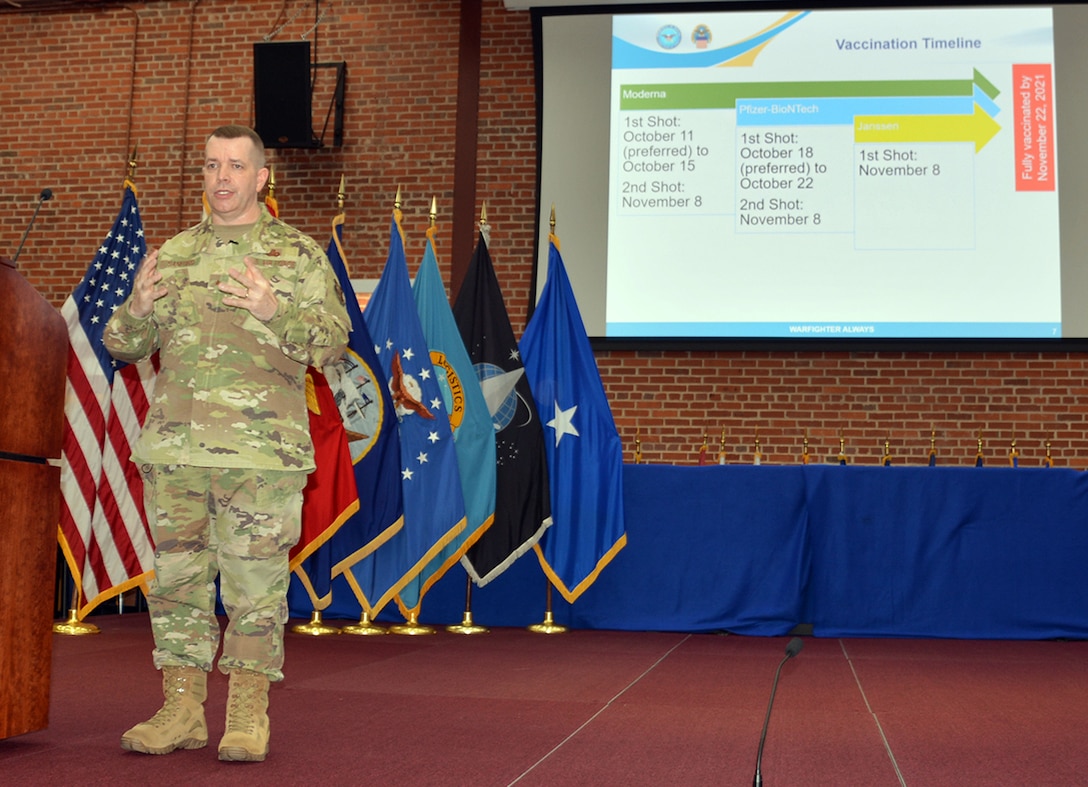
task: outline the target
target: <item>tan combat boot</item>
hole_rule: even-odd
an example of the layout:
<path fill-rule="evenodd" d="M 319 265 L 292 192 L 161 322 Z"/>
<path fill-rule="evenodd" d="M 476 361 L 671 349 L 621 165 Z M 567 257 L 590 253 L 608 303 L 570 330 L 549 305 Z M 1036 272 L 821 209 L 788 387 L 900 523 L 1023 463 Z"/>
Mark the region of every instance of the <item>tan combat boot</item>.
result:
<path fill-rule="evenodd" d="M 161 709 L 149 720 L 136 725 L 122 735 L 121 743 L 122 749 L 150 754 L 166 754 L 178 749 L 196 749 L 206 746 L 208 735 L 203 706 L 207 693 L 207 673 L 197 667 L 163 667 L 162 672 L 164 703 Z"/>
<path fill-rule="evenodd" d="M 270 726 L 267 714 L 269 679 L 263 674 L 247 670 L 237 670 L 230 672 L 225 733 L 219 744 L 218 755 L 220 761 L 264 762 L 269 747 Z"/>

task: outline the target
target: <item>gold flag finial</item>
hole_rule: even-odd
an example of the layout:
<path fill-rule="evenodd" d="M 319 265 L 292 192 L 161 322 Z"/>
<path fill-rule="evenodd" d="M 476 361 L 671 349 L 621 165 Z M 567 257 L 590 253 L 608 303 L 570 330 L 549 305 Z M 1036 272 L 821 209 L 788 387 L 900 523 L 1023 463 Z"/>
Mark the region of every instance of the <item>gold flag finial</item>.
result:
<path fill-rule="evenodd" d="M 550 232 L 554 235 L 556 224 L 556 215 L 555 206 L 552 202 L 549 221 Z"/>
<path fill-rule="evenodd" d="M 805 428 L 803 434 L 803 442 L 802 463 L 807 465 L 809 462 L 809 443 L 807 431 L 807 428 Z"/>
<path fill-rule="evenodd" d="M 340 179 L 337 197 L 337 206 L 339 211 L 343 212 L 346 195 L 345 176 L 343 173 Z"/>
<path fill-rule="evenodd" d="M 437 208 L 436 197 L 432 195 L 432 200 L 429 212 L 430 227 L 436 226 Z"/>
<path fill-rule="evenodd" d="M 641 464 L 642 456 L 640 430 L 636 428 L 636 434 L 634 454 L 636 464 Z"/>
<path fill-rule="evenodd" d="M 399 211 L 401 207 L 401 187 L 398 185 L 397 191 L 395 197 L 394 204 L 394 208 Z"/>
<path fill-rule="evenodd" d="M 269 179 L 267 185 L 269 196 L 274 197 L 276 185 L 274 165 L 269 164 Z"/>
<path fill-rule="evenodd" d="M 486 202 L 483 202 L 481 208 L 480 219 L 478 223 L 479 230 L 485 245 L 490 245 L 490 226 L 487 221 L 486 210 Z"/>
<path fill-rule="evenodd" d="M 128 161 L 127 178 L 132 181 L 135 177 L 137 165 L 137 152 L 138 146 L 134 146 L 133 151 Z"/>

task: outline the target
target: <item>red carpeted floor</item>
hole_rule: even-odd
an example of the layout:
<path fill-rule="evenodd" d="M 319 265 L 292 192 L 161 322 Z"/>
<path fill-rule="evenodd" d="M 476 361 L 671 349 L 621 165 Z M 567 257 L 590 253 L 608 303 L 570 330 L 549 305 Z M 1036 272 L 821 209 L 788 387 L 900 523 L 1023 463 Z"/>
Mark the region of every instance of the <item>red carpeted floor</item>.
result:
<path fill-rule="evenodd" d="M 209 748 L 156 757 L 121 751 L 120 732 L 152 714 L 160 704 L 159 675 L 150 665 L 151 638 L 146 615 L 95 616 L 101 635 L 55 638 L 50 727 L 42 731 L 0 742 L 0 784 L 161 785 L 750 785 L 771 684 L 788 640 L 717 635 L 583 631 L 548 636 L 517 629 L 497 629 L 488 634 L 372 637 L 288 635 L 286 680 L 271 690 L 272 749 L 265 764 L 218 763 L 214 746 L 222 732 L 226 680 L 214 672 L 207 707 L 211 737 Z M 760 771 L 764 785 L 1071 785 L 1088 783 L 1088 749 L 1082 728 L 1088 709 L 1088 643 L 805 638 L 803 651 L 783 668 Z"/>

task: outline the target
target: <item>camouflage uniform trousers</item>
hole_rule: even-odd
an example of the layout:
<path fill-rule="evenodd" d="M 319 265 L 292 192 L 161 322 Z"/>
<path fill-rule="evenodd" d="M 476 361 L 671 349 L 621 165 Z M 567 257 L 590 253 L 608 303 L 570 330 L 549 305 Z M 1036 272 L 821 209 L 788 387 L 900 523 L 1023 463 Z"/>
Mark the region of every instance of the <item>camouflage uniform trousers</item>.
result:
<path fill-rule="evenodd" d="M 217 666 L 224 674 L 241 668 L 263 673 L 272 681 L 283 680 L 283 630 L 288 618 L 289 550 L 300 540 L 302 493 L 308 475 L 304 472 L 213 468 L 173 465 L 143 465 L 145 505 L 155 546 L 155 576 L 150 583 L 148 601 L 155 643 L 154 666 L 194 666 L 210 672 L 219 644 L 215 580 L 219 574 L 221 598 L 229 620 L 223 639 L 223 651 Z"/>

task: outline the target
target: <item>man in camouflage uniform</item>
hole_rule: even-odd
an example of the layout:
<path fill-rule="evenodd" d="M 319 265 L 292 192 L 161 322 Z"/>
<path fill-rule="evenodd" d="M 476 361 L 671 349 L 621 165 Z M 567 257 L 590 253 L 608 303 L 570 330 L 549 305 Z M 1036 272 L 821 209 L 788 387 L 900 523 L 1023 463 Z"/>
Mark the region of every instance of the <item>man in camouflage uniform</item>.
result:
<path fill-rule="evenodd" d="M 220 760 L 262 761 L 268 750 L 267 692 L 270 681 L 282 680 L 289 551 L 300 537 L 303 487 L 314 463 L 305 392 L 306 366 L 321 367 L 341 357 L 350 327 L 337 279 L 322 249 L 313 240 L 271 216 L 258 197 L 269 177 L 262 141 L 249 127 L 223 126 L 212 133 L 205 144 L 204 189 L 211 216 L 149 253 L 137 271 L 131 296 L 111 317 L 104 336 L 107 348 L 119 361 L 140 361 L 159 351 L 160 368 L 145 424 L 132 453 L 144 476 L 146 509 L 155 545 L 155 577 L 147 594 L 155 642 L 154 665 L 162 670 L 165 704 L 153 718 L 123 733 L 122 748 L 155 754 L 205 746 L 208 734 L 203 711 L 207 679 L 219 642 L 214 579 L 220 575 L 222 601 L 229 617 L 218 667 L 230 677 L 226 730 L 218 748 Z"/>

